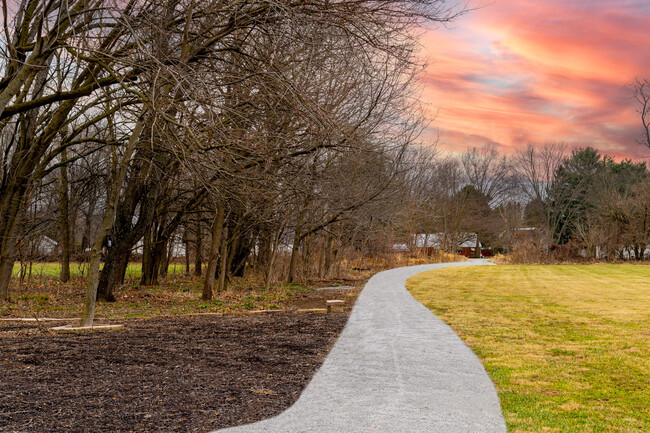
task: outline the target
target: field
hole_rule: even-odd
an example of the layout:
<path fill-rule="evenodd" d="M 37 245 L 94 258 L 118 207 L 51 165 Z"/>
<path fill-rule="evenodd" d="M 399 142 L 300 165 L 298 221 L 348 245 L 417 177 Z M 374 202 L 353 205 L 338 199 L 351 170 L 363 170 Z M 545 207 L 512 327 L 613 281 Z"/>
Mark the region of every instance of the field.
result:
<path fill-rule="evenodd" d="M 33 277 L 57 277 L 60 275 L 61 267 L 59 262 L 36 262 L 32 264 L 31 273 Z M 72 262 L 70 265 L 70 272 L 71 276 L 86 276 L 87 273 L 88 263 Z M 125 278 L 141 277 L 141 263 L 128 263 Z M 176 263 L 170 263 L 168 270 L 168 274 L 181 274 L 185 272 L 185 268 L 184 264 Z M 15 263 L 13 270 L 13 276 L 18 277 L 20 270 L 20 263 Z M 191 266 L 191 272 L 195 271 L 193 263 Z M 26 268 L 30 263 L 25 263 Z"/>
<path fill-rule="evenodd" d="M 497 388 L 508 427 L 510 432 L 650 432 L 650 267 L 633 265 L 598 265 L 517 266 L 495 266 L 444 269 L 417 275 L 406 283 L 413 295 L 452 327 L 480 358 Z"/>

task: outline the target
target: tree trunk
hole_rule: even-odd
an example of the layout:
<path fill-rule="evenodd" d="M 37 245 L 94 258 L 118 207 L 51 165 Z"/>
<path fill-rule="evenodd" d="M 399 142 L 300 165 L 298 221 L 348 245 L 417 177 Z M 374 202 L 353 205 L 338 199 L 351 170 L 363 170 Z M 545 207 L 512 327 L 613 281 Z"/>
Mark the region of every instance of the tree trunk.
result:
<path fill-rule="evenodd" d="M 86 216 L 87 217 L 86 222 L 84 229 L 84 234 L 82 238 L 82 248 L 84 252 L 92 247 L 91 241 L 92 235 L 92 221 L 96 206 L 96 200 L 90 200 L 88 204 L 88 212 Z"/>
<path fill-rule="evenodd" d="M 195 226 L 195 276 L 202 276 L 202 234 L 200 220 L 197 219 Z"/>
<path fill-rule="evenodd" d="M 91 250 L 87 284 L 87 289 L 81 326 L 89 327 L 93 325 L 99 282 L 99 270 L 101 259 L 101 252 L 104 238 L 112 226 L 115 215 L 120 192 L 123 183 L 126 177 L 127 170 L 144 126 L 144 122 L 141 118 L 136 124 L 126 148 L 120 165 L 115 159 L 114 165 L 119 167 L 112 181 L 107 199 L 107 207 L 100 230 Z"/>
<path fill-rule="evenodd" d="M 0 261 L 0 299 L 9 301 L 9 292 L 8 288 L 12 274 L 14 263 L 14 258 L 10 256 L 8 257 L 3 257 Z"/>
<path fill-rule="evenodd" d="M 229 256 L 229 266 L 228 264 L 229 274 L 236 277 L 244 277 L 247 264 L 252 251 L 252 247 L 253 237 L 248 233 L 243 233 L 232 240 L 230 247 L 231 252 Z"/>
<path fill-rule="evenodd" d="M 60 177 L 58 186 L 59 206 L 60 210 L 59 217 L 59 222 L 61 242 L 61 264 L 60 281 L 64 283 L 70 281 L 70 230 L 69 217 L 68 182 L 67 165 L 62 165 L 60 169 Z M 61 159 L 64 164 L 67 159 L 67 153 L 64 149 L 61 153 Z"/>
<path fill-rule="evenodd" d="M 300 244 L 302 240 L 301 231 L 303 223 L 304 215 L 308 206 L 308 200 L 309 199 L 305 198 L 305 202 L 302 210 L 298 214 L 294 231 L 294 237 L 292 247 L 292 251 L 289 268 L 287 281 L 290 283 L 294 282 L 296 278 L 297 267 L 299 255 Z"/>
<path fill-rule="evenodd" d="M 228 227 L 224 225 L 223 229 L 222 236 L 220 260 L 220 268 L 218 284 L 217 289 L 217 293 L 221 293 L 225 290 L 226 280 L 226 275 L 228 271 L 229 262 L 228 253 Z"/>
<path fill-rule="evenodd" d="M 158 276 L 163 277 L 167 274 L 164 271 L 167 265 L 167 240 L 163 238 L 160 232 L 161 228 L 158 224 L 154 224 L 153 226 L 145 236 L 142 273 L 141 280 L 141 285 L 154 285 L 158 284 Z"/>
<path fill-rule="evenodd" d="M 273 244 L 271 248 L 270 256 L 266 267 L 265 280 L 264 286 L 267 291 L 270 287 L 271 279 L 273 267 L 277 253 L 281 235 L 284 229 L 281 229 L 276 232 L 275 238 Z"/>
<path fill-rule="evenodd" d="M 152 240 L 154 229 L 153 227 L 147 231 L 143 237 L 143 250 L 141 272 L 141 276 L 140 285 L 152 285 L 153 273 L 153 261 Z"/>
<path fill-rule="evenodd" d="M 131 246 L 124 243 L 117 245 L 108 251 L 105 263 L 100 275 L 99 282 L 98 299 L 109 302 L 114 302 L 115 298 L 113 293 L 116 286 L 123 283 L 130 255 Z"/>
<path fill-rule="evenodd" d="M 269 261 L 271 256 L 272 250 L 272 239 L 273 233 L 268 230 L 264 230 L 258 235 L 257 249 L 256 268 L 266 270 Z"/>
<path fill-rule="evenodd" d="M 325 249 L 325 258 L 324 267 L 323 278 L 325 278 L 329 275 L 334 257 L 333 244 L 333 236 L 328 234 Z"/>
<path fill-rule="evenodd" d="M 22 116 L 19 123 L 20 129 L 19 140 L 8 165 L 4 167 L 3 180 L 0 190 L 0 299 L 9 299 L 9 284 L 13 268 L 15 243 L 14 237 L 21 209 L 28 201 L 28 194 L 31 182 L 42 178 L 42 172 L 36 172 L 42 158 L 61 129 L 69 114 L 75 105 L 73 100 L 62 102 L 49 119 L 44 126 L 39 124 L 39 109 L 31 110 Z M 0 112 L 5 109 L 7 102 L 20 93 L 20 88 L 24 84 L 19 77 L 24 73 L 35 76 L 33 89 L 39 89 L 31 97 L 40 97 L 46 88 L 45 83 L 48 78 L 49 67 L 53 58 L 52 52 L 37 54 L 37 50 L 31 53 L 43 68 L 38 68 L 36 61 L 28 67 L 21 68 L 20 71 L 0 94 Z M 39 138 L 35 140 L 36 127 L 44 127 Z M 8 91 L 11 87 L 17 92 Z M 45 53 L 45 57 L 37 57 Z"/>
<path fill-rule="evenodd" d="M 101 275 L 98 288 L 99 299 L 110 301 L 114 299 L 112 293 L 115 285 L 123 279 L 124 275 L 115 273 L 122 268 L 117 265 L 129 255 L 131 250 L 150 228 L 154 220 L 156 202 L 162 188 L 161 179 L 152 179 L 147 192 L 141 199 L 132 197 L 138 193 L 130 190 L 127 194 L 128 204 L 121 203 L 116 219 L 115 230 L 113 234 L 115 245 L 108 254 Z M 135 208 L 133 200 L 139 203 L 139 212 L 136 225 L 132 226 L 131 222 L 134 216 L 132 212 Z"/>
<path fill-rule="evenodd" d="M 95 242 L 91 250 L 87 290 L 84 307 L 84 311 L 81 326 L 88 327 L 93 326 L 97 294 L 97 289 L 99 278 L 99 267 L 101 259 L 101 247 L 102 239 L 99 239 L 99 242 Z"/>
<path fill-rule="evenodd" d="M 300 257 L 301 261 L 302 277 L 302 281 L 305 281 L 312 277 L 311 261 L 311 257 L 313 257 L 314 243 L 314 236 L 311 234 L 306 236 L 301 243 L 302 247 L 302 253 Z"/>
<path fill-rule="evenodd" d="M 167 268 L 169 263 L 169 257 L 167 247 L 169 241 L 159 240 L 154 244 L 152 258 L 153 263 L 152 272 L 152 279 L 151 285 L 158 284 L 158 278 L 166 276 L 167 272 Z"/>
<path fill-rule="evenodd" d="M 299 233 L 297 229 L 294 234 L 294 238 L 292 247 L 292 251 L 288 275 L 288 283 L 292 283 L 295 282 L 296 276 L 297 267 L 299 256 L 301 238 Z"/>
<path fill-rule="evenodd" d="M 208 260 L 208 265 L 204 282 L 202 297 L 203 300 L 210 300 L 214 298 L 215 278 L 218 263 L 219 253 L 219 249 L 223 232 L 225 216 L 225 210 L 223 206 L 218 205 L 212 225 L 212 237 L 210 245 L 210 250 Z"/>
<path fill-rule="evenodd" d="M 317 273 L 318 271 L 318 278 L 323 278 L 324 273 L 325 259 L 327 249 L 326 247 L 327 239 L 324 237 L 321 238 L 319 253 L 318 268 Z"/>
<path fill-rule="evenodd" d="M 158 274 L 159 278 L 164 278 L 168 275 L 170 263 L 173 259 L 174 237 L 173 235 L 171 238 L 166 241 L 164 251 L 164 256 L 162 259 L 161 263 L 158 267 Z"/>
<path fill-rule="evenodd" d="M 183 241 L 185 248 L 185 275 L 188 276 L 190 275 L 190 265 L 189 244 L 189 240 L 187 234 L 187 226 L 184 227 L 183 236 Z"/>
<path fill-rule="evenodd" d="M 23 201 L 27 194 L 27 184 L 22 184 L 12 188 L 3 188 L 0 192 L 0 300 L 9 300 L 9 284 L 12 276 L 13 266 L 15 259 L 14 255 L 15 251 L 15 232 L 18 225 L 18 221 Z"/>

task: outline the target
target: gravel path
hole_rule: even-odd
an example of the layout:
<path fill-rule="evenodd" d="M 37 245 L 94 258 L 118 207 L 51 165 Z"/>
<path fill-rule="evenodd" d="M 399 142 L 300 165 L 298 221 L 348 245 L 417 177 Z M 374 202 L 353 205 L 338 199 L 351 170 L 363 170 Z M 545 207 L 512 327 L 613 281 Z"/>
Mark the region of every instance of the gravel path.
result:
<path fill-rule="evenodd" d="M 483 259 L 460 263 L 416 266 L 385 271 L 372 277 L 360 295 L 344 330 L 324 363 L 295 404 L 279 416 L 253 424 L 220 430 L 231 433 L 350 433 L 354 432 L 427 433 L 507 432 L 496 391 L 479 360 L 452 330 L 412 297 L 403 286 L 407 278 L 421 272 L 445 267 L 488 264 Z"/>

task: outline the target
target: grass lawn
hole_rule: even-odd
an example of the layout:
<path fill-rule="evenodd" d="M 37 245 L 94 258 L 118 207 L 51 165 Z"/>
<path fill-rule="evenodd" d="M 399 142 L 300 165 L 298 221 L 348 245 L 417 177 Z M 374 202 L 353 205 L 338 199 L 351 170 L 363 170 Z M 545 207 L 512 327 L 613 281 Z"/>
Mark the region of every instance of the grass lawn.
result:
<path fill-rule="evenodd" d="M 45 277 L 60 276 L 61 266 L 59 262 L 34 262 L 32 265 L 32 276 L 41 276 Z M 87 275 L 88 263 L 74 262 L 70 262 L 70 270 L 71 276 L 83 276 Z M 128 263 L 125 277 L 141 277 L 141 263 L 138 262 Z M 168 270 L 168 274 L 181 274 L 185 272 L 185 265 L 180 263 L 170 263 Z M 13 270 L 13 275 L 18 277 L 20 269 L 20 262 L 15 262 Z M 193 272 L 195 266 L 191 263 L 191 271 Z M 30 266 L 27 262 L 25 265 Z"/>
<path fill-rule="evenodd" d="M 632 265 L 588 265 L 526 266 L 504 265 L 494 266 L 443 269 L 417 275 L 408 280 L 407 287 L 414 296 L 453 328 L 480 358 L 498 390 L 509 432 L 650 432 L 650 266 Z"/>

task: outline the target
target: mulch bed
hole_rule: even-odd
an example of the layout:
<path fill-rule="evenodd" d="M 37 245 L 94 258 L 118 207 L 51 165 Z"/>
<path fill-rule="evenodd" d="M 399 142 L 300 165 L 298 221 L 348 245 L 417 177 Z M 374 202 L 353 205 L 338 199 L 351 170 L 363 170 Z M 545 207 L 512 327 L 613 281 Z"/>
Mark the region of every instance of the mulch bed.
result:
<path fill-rule="evenodd" d="M 329 314 L 269 314 L 219 317 L 211 316 L 164 318 L 124 321 L 126 330 L 85 335 L 52 335 L 21 330 L 34 325 L 0 323 L 0 432 L 205 432 L 220 428 L 249 423 L 277 415 L 292 404 L 320 365 L 345 324 L 349 313 Z"/>

